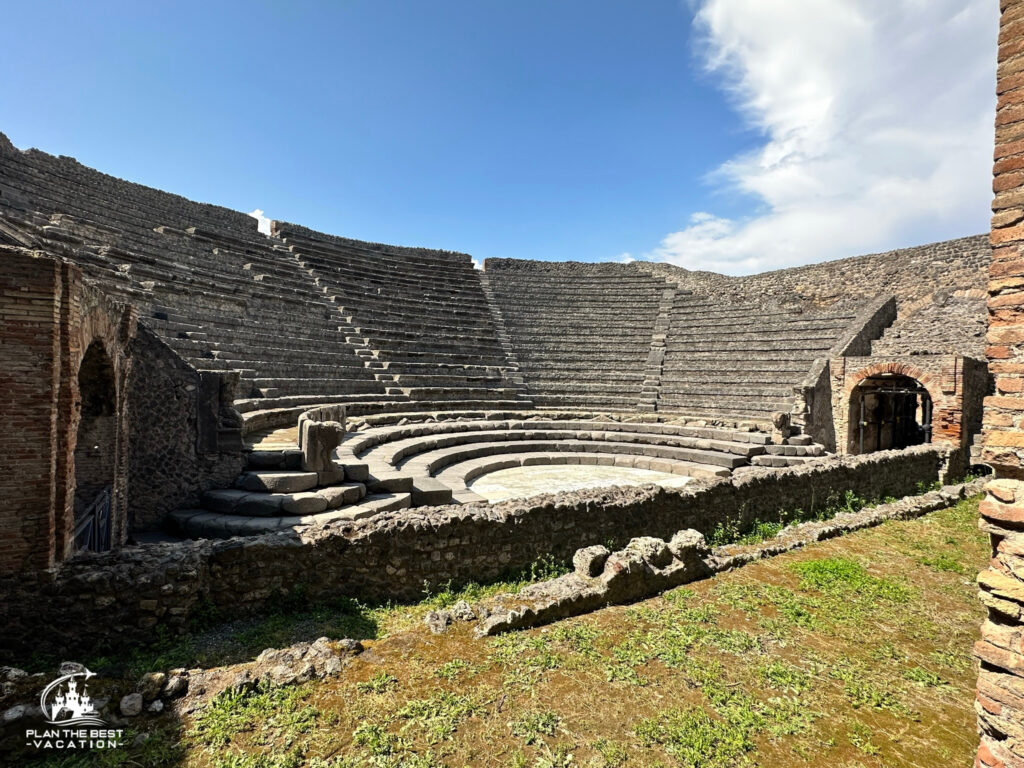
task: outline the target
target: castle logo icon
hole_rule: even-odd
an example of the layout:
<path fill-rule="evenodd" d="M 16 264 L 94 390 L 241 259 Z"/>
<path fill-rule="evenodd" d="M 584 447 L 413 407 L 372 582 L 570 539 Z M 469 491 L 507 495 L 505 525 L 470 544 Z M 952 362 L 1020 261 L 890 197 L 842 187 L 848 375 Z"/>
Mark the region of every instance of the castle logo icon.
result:
<path fill-rule="evenodd" d="M 88 693 L 87 681 L 96 674 L 83 667 L 84 671 L 76 672 L 59 677 L 46 686 L 40 695 L 40 707 L 48 723 L 65 727 L 74 726 L 105 726 L 106 724 L 98 715 L 93 702 Z"/>

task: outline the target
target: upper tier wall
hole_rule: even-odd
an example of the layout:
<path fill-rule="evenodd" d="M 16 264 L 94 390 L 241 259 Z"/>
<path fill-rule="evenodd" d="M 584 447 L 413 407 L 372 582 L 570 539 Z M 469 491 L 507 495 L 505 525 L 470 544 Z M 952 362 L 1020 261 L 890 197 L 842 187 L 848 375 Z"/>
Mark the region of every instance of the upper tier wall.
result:
<path fill-rule="evenodd" d="M 693 271 L 663 263 L 632 262 L 637 268 L 660 275 L 678 284 L 680 288 L 702 293 L 711 293 L 741 301 L 769 299 L 783 303 L 797 303 L 827 306 L 852 298 L 870 298 L 884 293 L 894 295 L 900 303 L 915 300 L 941 289 L 954 290 L 986 287 L 991 251 L 987 235 L 976 235 L 962 238 L 880 253 L 857 256 L 745 276 L 729 276 L 703 271 Z"/>

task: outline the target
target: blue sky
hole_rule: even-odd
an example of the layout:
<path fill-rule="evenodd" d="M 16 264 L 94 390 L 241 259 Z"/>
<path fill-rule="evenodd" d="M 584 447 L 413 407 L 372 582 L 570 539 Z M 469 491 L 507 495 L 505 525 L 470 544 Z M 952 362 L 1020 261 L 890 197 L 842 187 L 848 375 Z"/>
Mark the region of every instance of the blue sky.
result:
<path fill-rule="evenodd" d="M 5 7 L 5 43 L 1 54 L 0 127 L 16 145 L 69 155 L 105 172 L 202 200 L 359 238 L 466 251 L 475 256 L 591 260 L 658 258 L 686 266 L 744 272 L 973 233 L 985 228 L 991 152 L 989 86 L 980 87 L 994 70 L 994 18 L 988 0 L 827 0 L 516 0 L 399 0 L 269 3 L 122 2 L 60 3 L 41 1 Z M 923 157 L 906 158 L 906 134 L 878 150 L 879 138 L 912 131 L 941 132 Z M 946 94 L 938 107 L 915 104 L 909 89 L 928 89 L 931 76 Z M 933 26 L 908 44 L 899 27 L 915 22 Z M 940 66 L 950 47 L 963 53 L 953 70 Z M 897 73 L 910 80 L 906 94 L 892 84 Z M 879 209 L 908 208 L 907 216 L 880 215 Z M 820 45 L 822 34 L 847 41 Z M 933 202 L 918 205 L 922 189 Z"/>

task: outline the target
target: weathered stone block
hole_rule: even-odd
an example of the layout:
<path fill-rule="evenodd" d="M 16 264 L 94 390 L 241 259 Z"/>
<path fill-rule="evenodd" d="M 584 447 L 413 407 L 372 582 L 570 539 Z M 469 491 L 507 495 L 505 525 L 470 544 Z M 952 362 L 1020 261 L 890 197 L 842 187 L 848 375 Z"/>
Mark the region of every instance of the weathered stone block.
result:
<path fill-rule="evenodd" d="M 576 573 L 583 577 L 592 578 L 601 575 L 610 552 L 606 546 L 596 545 L 577 550 L 573 557 L 573 565 Z"/>

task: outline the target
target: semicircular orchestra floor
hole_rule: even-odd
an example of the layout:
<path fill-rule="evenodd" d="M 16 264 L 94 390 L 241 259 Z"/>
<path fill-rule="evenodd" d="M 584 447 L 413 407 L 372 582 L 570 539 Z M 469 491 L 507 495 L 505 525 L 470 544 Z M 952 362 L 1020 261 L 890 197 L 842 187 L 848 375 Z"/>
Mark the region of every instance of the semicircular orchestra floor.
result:
<path fill-rule="evenodd" d="M 547 493 L 557 493 L 599 488 L 656 484 L 665 487 L 681 487 L 691 481 L 692 477 L 630 467 L 591 465 L 574 465 L 552 466 L 535 465 L 509 468 L 485 474 L 469 484 L 469 489 L 491 503 L 512 499 L 526 498 Z"/>

